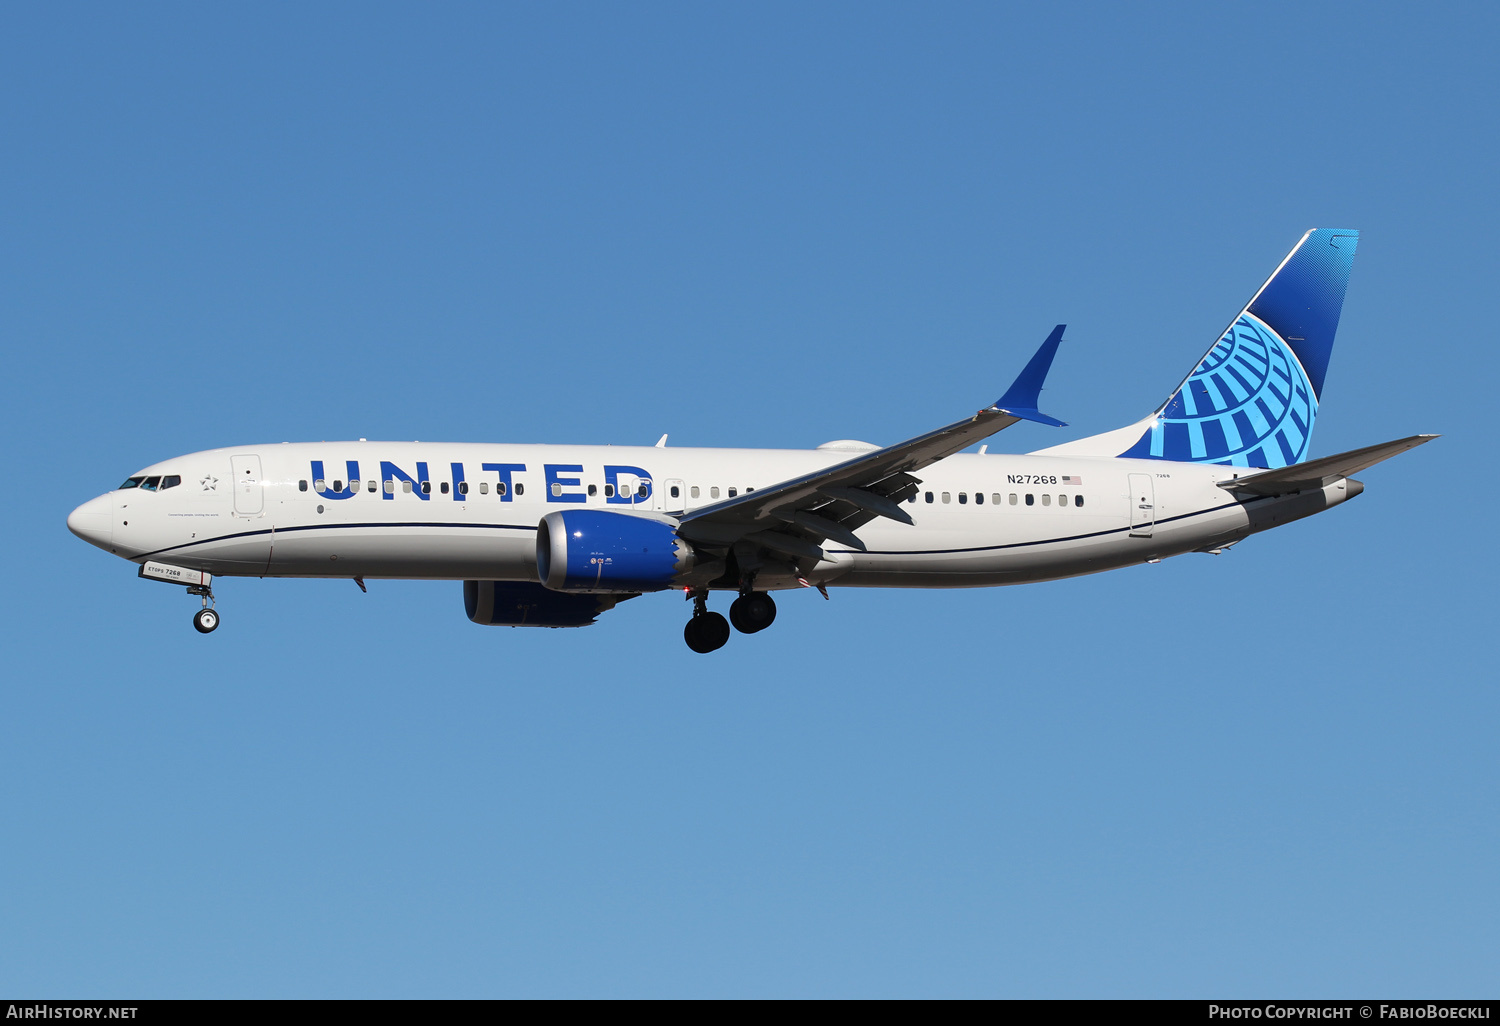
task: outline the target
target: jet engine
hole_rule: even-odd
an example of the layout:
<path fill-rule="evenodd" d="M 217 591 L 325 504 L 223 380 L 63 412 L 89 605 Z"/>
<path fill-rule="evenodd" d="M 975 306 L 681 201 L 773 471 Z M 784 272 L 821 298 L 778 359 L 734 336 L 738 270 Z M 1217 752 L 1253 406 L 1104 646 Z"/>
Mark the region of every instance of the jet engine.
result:
<path fill-rule="evenodd" d="M 487 581 L 464 581 L 464 596 L 466 612 L 471 621 L 484 625 L 529 626 L 562 628 L 586 626 L 593 623 L 596 617 L 621 601 L 635 596 L 631 594 L 568 594 L 550 590 L 535 582 Z"/>
<path fill-rule="evenodd" d="M 540 581 L 554 591 L 578 593 L 607 593 L 659 591 L 671 587 L 680 575 L 693 568 L 694 556 L 691 547 L 677 536 L 675 522 L 636 514 L 594 510 L 573 510 L 548 513 L 539 524 L 536 543 L 537 567 Z"/>

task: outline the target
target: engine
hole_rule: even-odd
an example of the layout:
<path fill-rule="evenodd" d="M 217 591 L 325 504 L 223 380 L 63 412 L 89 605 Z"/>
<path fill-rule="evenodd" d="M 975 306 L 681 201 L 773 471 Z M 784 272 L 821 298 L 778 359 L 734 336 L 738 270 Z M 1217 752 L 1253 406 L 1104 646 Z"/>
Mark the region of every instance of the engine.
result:
<path fill-rule="evenodd" d="M 487 625 L 557 627 L 580 627 L 592 624 L 597 616 L 623 600 L 634 596 L 630 594 L 568 594 L 550 590 L 540 584 L 531 582 L 485 581 L 464 581 L 464 597 L 467 616 L 475 623 Z"/>
<path fill-rule="evenodd" d="M 536 545 L 538 575 L 546 587 L 560 592 L 603 593 L 659 591 L 671 587 L 679 575 L 692 568 L 694 557 L 691 547 L 677 536 L 674 523 L 645 516 L 598 510 L 571 510 L 548 513 L 539 524 Z"/>

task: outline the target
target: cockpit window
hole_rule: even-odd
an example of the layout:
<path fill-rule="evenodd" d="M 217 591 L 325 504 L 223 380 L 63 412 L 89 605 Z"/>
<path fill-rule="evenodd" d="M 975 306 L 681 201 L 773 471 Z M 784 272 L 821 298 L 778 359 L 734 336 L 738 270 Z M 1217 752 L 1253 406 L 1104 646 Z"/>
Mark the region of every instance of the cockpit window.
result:
<path fill-rule="evenodd" d="M 161 481 L 161 476 L 151 476 L 143 479 L 138 486 L 144 490 L 154 491 L 158 489 Z"/>
<path fill-rule="evenodd" d="M 117 490 L 122 490 L 136 488 L 140 486 L 145 479 L 142 477 L 131 477 L 121 484 Z"/>
<path fill-rule="evenodd" d="M 181 479 L 180 475 L 168 475 L 163 478 L 160 486 L 160 490 L 164 490 L 181 485 Z"/>

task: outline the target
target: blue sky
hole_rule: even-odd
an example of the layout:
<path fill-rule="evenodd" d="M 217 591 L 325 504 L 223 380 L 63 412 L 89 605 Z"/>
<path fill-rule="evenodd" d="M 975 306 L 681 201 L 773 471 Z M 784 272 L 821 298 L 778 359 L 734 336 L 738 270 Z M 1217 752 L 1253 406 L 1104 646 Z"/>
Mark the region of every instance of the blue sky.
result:
<path fill-rule="evenodd" d="M 1500 789 L 1495 734 L 1492 382 L 1497 158 L 1493 5 L 412 5 L 10 5 L 0 16 L 0 285 L 8 535 L 23 546 L 0 596 L 7 673 L 0 692 L 0 993 L 71 996 L 938 996 L 1491 996 L 1500 982 Z M 809 446 L 834 438 L 899 441 L 994 400 L 1055 322 L 1071 325 L 1042 405 L 1072 428 L 1013 427 L 994 446 L 1018 452 L 1128 423 L 1162 400 L 1305 229 L 1321 224 L 1364 231 L 1312 447 L 1318 456 L 1423 431 L 1444 439 L 1368 472 L 1359 501 L 1210 556 L 1021 589 L 788 595 L 774 628 L 702 658 L 683 647 L 680 598 L 641 598 L 580 631 L 489 630 L 467 622 L 456 582 L 223 581 L 214 636 L 191 631 L 192 601 L 68 535 L 66 512 L 150 461 L 223 444 L 369 438 Z"/>

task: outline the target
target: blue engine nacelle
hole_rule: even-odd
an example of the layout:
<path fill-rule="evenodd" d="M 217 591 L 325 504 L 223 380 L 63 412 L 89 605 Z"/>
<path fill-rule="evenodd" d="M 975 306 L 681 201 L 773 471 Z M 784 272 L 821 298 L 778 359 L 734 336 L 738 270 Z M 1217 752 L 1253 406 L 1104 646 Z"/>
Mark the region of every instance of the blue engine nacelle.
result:
<path fill-rule="evenodd" d="M 546 587 L 560 592 L 603 593 L 659 591 L 671 587 L 679 575 L 692 568 L 694 556 L 689 545 L 677 536 L 674 524 L 642 516 L 601 510 L 571 510 L 548 513 L 539 524 L 536 542 L 538 576 Z"/>
<path fill-rule="evenodd" d="M 471 621 L 484 625 L 555 627 L 579 627 L 592 624 L 597 616 L 625 599 L 635 597 L 630 594 L 568 594 L 550 590 L 535 582 L 485 581 L 464 581 L 464 596 L 466 612 Z"/>

